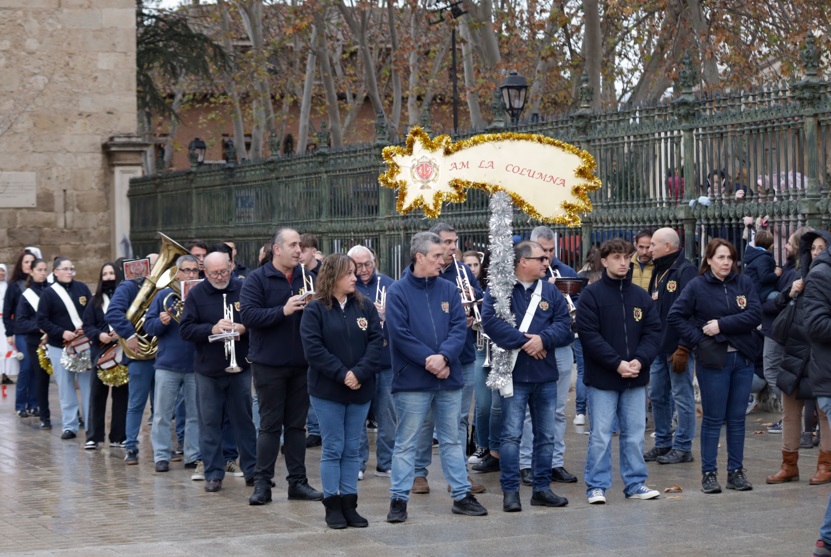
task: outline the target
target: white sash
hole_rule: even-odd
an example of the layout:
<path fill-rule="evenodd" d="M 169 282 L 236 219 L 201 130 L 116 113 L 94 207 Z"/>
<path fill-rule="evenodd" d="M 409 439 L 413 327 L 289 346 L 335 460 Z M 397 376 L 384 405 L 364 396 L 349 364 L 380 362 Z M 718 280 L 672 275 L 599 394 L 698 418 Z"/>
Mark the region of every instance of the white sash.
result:
<path fill-rule="evenodd" d="M 110 299 L 108 295 L 103 293 L 102 297 L 103 303 L 102 305 L 103 313 L 106 314 L 108 307 L 110 303 Z"/>
<path fill-rule="evenodd" d="M 528 307 L 518 330 L 522 333 L 526 333 L 529 328 L 541 300 L 542 281 L 540 278 L 533 293 Z M 500 389 L 500 394 L 504 397 L 509 397 L 513 395 L 512 383 Z M 511 352 L 511 362 L 510 367 L 512 371 L 516 364 L 517 359 L 521 349 L 516 349 Z"/>
<path fill-rule="evenodd" d="M 50 287 L 56 292 L 63 303 L 67 311 L 75 329 L 76 330 L 81 328 L 83 324 L 82 320 L 78 313 L 78 312 L 65 287 L 60 282 L 56 282 Z"/>
<path fill-rule="evenodd" d="M 38 308 L 39 302 L 39 297 L 31 288 L 27 288 L 23 293 L 23 296 L 31 306 L 36 313 Z"/>

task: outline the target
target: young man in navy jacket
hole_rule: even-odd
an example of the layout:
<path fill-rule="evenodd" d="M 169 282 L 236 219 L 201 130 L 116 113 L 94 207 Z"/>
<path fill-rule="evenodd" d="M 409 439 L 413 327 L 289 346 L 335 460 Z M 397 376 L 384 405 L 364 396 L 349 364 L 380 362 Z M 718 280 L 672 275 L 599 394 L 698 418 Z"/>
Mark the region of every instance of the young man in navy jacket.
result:
<path fill-rule="evenodd" d="M 585 469 L 588 502 L 593 505 L 606 503 L 605 491 L 611 486 L 611 445 L 613 424 L 616 416 L 620 425 L 620 451 L 621 473 L 626 497 L 636 499 L 656 499 L 660 494 L 644 485 L 649 474 L 643 456 L 646 403 L 646 388 L 649 378 L 649 366 L 657 355 L 661 336 L 661 323 L 651 298 L 646 291 L 632 283 L 628 256 L 635 251 L 631 243 L 618 238 L 602 243 L 600 260 L 605 268 L 602 279 L 587 287 L 582 293 L 575 324 L 583 343 L 585 362 L 584 381 L 587 386 L 591 429 Z"/>
<path fill-rule="evenodd" d="M 549 260 L 537 242 L 524 241 L 515 246 L 515 265 L 516 281 L 511 296 L 511 308 L 517 325 L 512 325 L 495 315 L 493 299 L 489 290 L 485 297 L 482 314 L 484 331 L 496 345 L 504 350 L 519 350 L 513 372 L 513 395 L 502 399 L 503 428 L 500 448 L 501 484 L 503 492 L 503 511 L 508 512 L 522 511 L 519 495 L 520 479 L 519 445 L 523 434 L 526 408 L 530 406 L 531 425 L 534 432 L 533 447 L 533 493 L 530 504 L 537 506 L 561 507 L 567 505 L 568 500 L 551 492 L 551 464 L 556 433 L 555 419 L 558 396 L 558 380 L 561 373 L 570 373 L 572 362 L 568 361 L 567 370 L 559 370 L 555 351 L 558 346 L 566 346 L 572 341 L 571 320 L 565 299 L 556 287 L 544 279 Z M 519 330 L 529 311 L 533 311 L 529 325 L 525 331 Z"/>
<path fill-rule="evenodd" d="M 457 514 L 480 516 L 488 513 L 470 492 L 471 485 L 467 479 L 463 439 L 459 439 L 459 425 L 462 408 L 461 398 L 464 381 L 459 360 L 467 337 L 467 321 L 459 294 L 454 284 L 438 278 L 443 262 L 444 248 L 438 235 L 423 231 L 412 238 L 410 252 L 413 263 L 405 270 L 401 279 L 391 286 L 387 294 L 386 321 L 388 327 L 394 376 L 392 388 L 399 420 L 392 463 L 391 502 L 387 522 L 397 523 L 407 520 L 407 504 L 414 479 L 417 438 L 427 416 L 432 413 L 437 427 L 440 457 L 454 502 L 452 510 Z"/>
<path fill-rule="evenodd" d="M 285 457 L 288 474 L 288 499 L 318 501 L 323 499 L 323 494 L 309 486 L 305 466 L 306 443 L 305 426 L 309 403 L 307 384 L 307 365 L 301 341 L 300 326 L 303 309 L 310 298 L 301 293 L 305 288 L 300 262 L 300 236 L 294 229 L 282 228 L 277 230 L 272 240 L 272 259 L 245 277 L 240 298 L 242 321 L 250 333 L 250 347 L 248 358 L 252 365 L 253 379 L 259 402 L 260 428 L 257 440 L 257 463 L 255 473 L 255 490 L 249 500 L 250 505 L 263 505 L 271 501 L 271 486 L 280 445 L 280 436 L 284 427 Z"/>
<path fill-rule="evenodd" d="M 652 235 L 650 247 L 654 268 L 648 289 L 654 301 L 662 326 L 662 334 L 658 356 L 651 364 L 649 391 L 655 425 L 655 446 L 643 455 L 646 462 L 656 461 L 662 464 L 672 464 L 692 462 L 692 442 L 695 434 L 696 420 L 693 380 L 694 358 L 690 357 L 690 349 L 682 343 L 677 332 L 667 323 L 667 316 L 672 305 L 686 287 L 698 274 L 696 267 L 686 259 L 677 232 L 671 228 L 661 228 Z M 672 429 L 673 409 L 671 400 L 677 408 L 678 424 L 674 436 Z"/>

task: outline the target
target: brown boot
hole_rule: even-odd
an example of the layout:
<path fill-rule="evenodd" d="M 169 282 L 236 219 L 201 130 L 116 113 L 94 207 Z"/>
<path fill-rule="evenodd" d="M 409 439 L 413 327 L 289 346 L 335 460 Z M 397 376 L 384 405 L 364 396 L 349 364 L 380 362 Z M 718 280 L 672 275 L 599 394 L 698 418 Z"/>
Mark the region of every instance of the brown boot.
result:
<path fill-rule="evenodd" d="M 811 485 L 819 485 L 831 482 L 831 451 L 824 451 L 820 450 L 817 467 L 816 475 L 810 478 L 809 483 Z"/>
<path fill-rule="evenodd" d="M 799 473 L 797 464 L 798 456 L 798 452 L 796 451 L 791 452 L 782 450 L 783 461 L 779 471 L 775 474 L 766 478 L 766 484 L 777 484 L 799 480 Z"/>

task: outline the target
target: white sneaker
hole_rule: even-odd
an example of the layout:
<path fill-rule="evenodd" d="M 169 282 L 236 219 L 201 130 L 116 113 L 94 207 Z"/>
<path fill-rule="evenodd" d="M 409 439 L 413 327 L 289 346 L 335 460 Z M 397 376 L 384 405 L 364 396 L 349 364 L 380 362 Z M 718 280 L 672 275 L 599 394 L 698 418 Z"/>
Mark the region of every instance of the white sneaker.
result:
<path fill-rule="evenodd" d="M 226 473 L 232 476 L 237 477 L 243 477 L 244 474 L 235 461 L 227 461 L 225 469 Z"/>
<path fill-rule="evenodd" d="M 191 478 L 192 481 L 205 481 L 205 475 L 204 477 L 205 471 L 204 464 L 202 461 L 198 461 Z"/>
<path fill-rule="evenodd" d="M 576 426 L 581 426 L 585 425 L 586 421 L 585 418 L 586 418 L 584 414 L 577 414 L 573 420 L 573 424 Z"/>
<path fill-rule="evenodd" d="M 359 470 L 358 475 L 358 479 L 359 481 L 364 480 L 365 476 L 364 472 Z"/>
<path fill-rule="evenodd" d="M 378 477 L 391 477 L 391 470 L 386 470 L 376 467 L 375 476 Z"/>
<path fill-rule="evenodd" d="M 470 464 L 477 464 L 481 462 L 485 455 L 489 454 L 489 450 L 487 448 L 477 447 L 474 453 L 468 458 L 467 462 Z"/>
<path fill-rule="evenodd" d="M 632 492 L 626 495 L 627 498 L 643 500 L 648 500 L 657 498 L 660 496 L 660 492 L 649 488 L 643 484 L 639 484 Z"/>
<path fill-rule="evenodd" d="M 599 488 L 593 488 L 588 494 L 587 499 L 589 504 L 605 504 L 606 500 L 604 490 Z"/>

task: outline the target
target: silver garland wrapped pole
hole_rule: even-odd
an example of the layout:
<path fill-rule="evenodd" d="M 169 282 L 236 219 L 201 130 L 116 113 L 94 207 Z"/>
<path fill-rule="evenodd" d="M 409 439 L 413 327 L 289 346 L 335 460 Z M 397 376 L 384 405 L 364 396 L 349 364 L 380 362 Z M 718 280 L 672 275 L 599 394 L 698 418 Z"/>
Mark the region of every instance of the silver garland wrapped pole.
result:
<path fill-rule="evenodd" d="M 513 204 L 508 194 L 501 192 L 495 192 L 490 199 L 491 214 L 489 224 L 490 246 L 491 257 L 488 275 L 488 286 L 494 299 L 495 315 L 513 326 L 517 324 L 511 309 L 511 299 L 513 287 L 515 283 L 514 252 L 512 238 Z M 489 388 L 500 391 L 503 396 L 512 396 L 512 374 L 513 360 L 511 352 L 492 344 L 491 361 L 491 369 L 486 383 Z"/>

